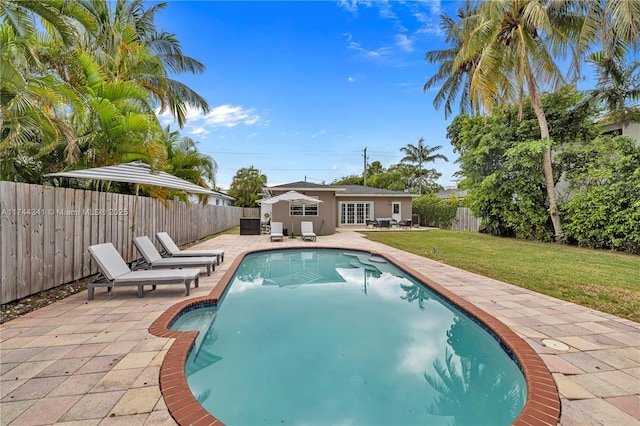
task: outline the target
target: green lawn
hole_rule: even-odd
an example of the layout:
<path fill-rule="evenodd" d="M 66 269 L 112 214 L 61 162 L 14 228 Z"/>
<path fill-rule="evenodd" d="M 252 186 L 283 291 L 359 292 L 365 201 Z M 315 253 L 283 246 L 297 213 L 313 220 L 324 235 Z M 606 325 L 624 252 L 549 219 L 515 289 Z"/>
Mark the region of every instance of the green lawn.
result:
<path fill-rule="evenodd" d="M 576 247 L 495 237 L 477 233 L 435 230 L 426 232 L 365 232 L 369 239 L 472 272 L 595 309 L 640 322 L 640 256 L 631 255 L 608 251 L 585 249 Z"/>

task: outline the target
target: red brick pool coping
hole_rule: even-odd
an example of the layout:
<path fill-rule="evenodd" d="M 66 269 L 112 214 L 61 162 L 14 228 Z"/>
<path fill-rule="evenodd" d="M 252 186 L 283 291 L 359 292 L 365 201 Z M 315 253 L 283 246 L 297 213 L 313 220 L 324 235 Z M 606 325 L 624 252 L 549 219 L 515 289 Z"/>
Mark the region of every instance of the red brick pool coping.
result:
<path fill-rule="evenodd" d="M 493 333 L 512 353 L 519 364 L 527 385 L 527 397 L 525 405 L 519 416 L 513 421 L 512 425 L 558 425 L 560 416 L 560 399 L 555 382 L 548 368 L 538 354 L 522 339 L 502 322 L 411 268 L 402 265 L 399 261 L 385 254 L 371 251 L 373 255 L 382 257 L 425 285 L 462 311 L 471 316 Z M 208 296 L 193 299 L 175 304 L 154 321 L 149 328 L 150 333 L 159 337 L 176 339 L 168 351 L 162 364 L 160 372 L 160 388 L 167 408 L 176 422 L 181 425 L 222 425 L 225 424 L 203 408 L 189 389 L 186 378 L 185 365 L 191 348 L 197 336 L 198 331 L 174 331 L 169 329 L 170 324 L 181 312 L 194 306 L 216 304 L 223 295 L 240 263 L 246 255 L 272 249 L 260 249 L 245 252 L 239 255 Z M 314 247 L 318 249 L 332 249 L 345 250 L 347 247 Z M 287 250 L 290 248 L 282 248 L 278 250 Z"/>

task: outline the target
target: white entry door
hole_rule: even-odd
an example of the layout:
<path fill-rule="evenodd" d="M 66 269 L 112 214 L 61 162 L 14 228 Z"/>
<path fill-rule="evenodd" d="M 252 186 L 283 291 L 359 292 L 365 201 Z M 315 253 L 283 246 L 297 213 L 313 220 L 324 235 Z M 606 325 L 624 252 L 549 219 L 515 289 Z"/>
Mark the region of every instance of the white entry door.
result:
<path fill-rule="evenodd" d="M 393 202 L 392 205 L 392 218 L 396 221 L 398 221 L 402 220 L 401 213 L 401 203 L 399 202 Z"/>

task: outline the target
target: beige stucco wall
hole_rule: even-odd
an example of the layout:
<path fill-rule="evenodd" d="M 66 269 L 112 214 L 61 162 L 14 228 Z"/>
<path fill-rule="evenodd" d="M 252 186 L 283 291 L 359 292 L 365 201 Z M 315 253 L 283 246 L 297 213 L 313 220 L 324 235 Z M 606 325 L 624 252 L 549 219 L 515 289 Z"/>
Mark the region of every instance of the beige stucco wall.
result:
<path fill-rule="evenodd" d="M 640 142 L 640 123 L 634 122 L 632 122 L 627 126 L 624 132 L 624 134 L 633 138 L 637 141 Z"/>
<path fill-rule="evenodd" d="M 318 216 L 290 216 L 289 211 L 289 203 L 284 201 L 278 202 L 272 205 L 272 214 L 271 221 L 283 222 L 283 228 L 287 229 L 290 236 L 293 228 L 293 235 L 300 235 L 300 222 L 305 221 L 311 221 L 313 224 L 314 232 L 319 235 L 336 233 L 337 207 L 333 192 L 319 191 L 304 191 L 305 195 L 313 197 L 317 197 L 322 201 L 318 206 Z M 279 192 L 273 191 L 274 197 L 288 191 L 283 191 Z"/>
<path fill-rule="evenodd" d="M 343 202 L 374 201 L 373 216 L 375 218 L 390 218 L 392 215 L 392 202 L 400 202 L 401 220 L 412 218 L 412 198 L 409 196 L 405 197 L 369 196 L 336 196 L 336 224 L 338 220 L 338 203 Z M 351 226 L 349 225 L 341 225 L 344 226 Z"/>
<path fill-rule="evenodd" d="M 316 197 L 323 202 L 318 205 L 318 216 L 289 216 L 289 203 L 281 201 L 272 205 L 272 212 L 271 221 L 282 222 L 284 228 L 288 230 L 290 236 L 293 229 L 293 235 L 300 235 L 300 222 L 305 221 L 313 222 L 314 232 L 319 235 L 333 234 L 338 226 L 339 218 L 339 202 L 368 201 L 374 201 L 374 218 L 392 217 L 392 207 L 391 202 L 401 202 L 401 220 L 412 218 L 412 205 L 410 196 L 403 197 L 371 196 L 351 196 L 337 195 L 331 191 L 320 191 L 306 190 L 302 193 L 309 196 Z M 287 190 L 277 191 L 272 188 L 272 192 L 274 196 L 287 192 Z M 362 225 L 357 225 L 357 227 L 362 227 Z"/>
<path fill-rule="evenodd" d="M 618 130 L 622 130 L 622 134 L 633 138 L 640 143 L 640 123 L 636 122 L 631 122 L 623 129 L 621 123 L 617 123 L 601 124 L 600 129 L 602 133 L 610 132 Z"/>

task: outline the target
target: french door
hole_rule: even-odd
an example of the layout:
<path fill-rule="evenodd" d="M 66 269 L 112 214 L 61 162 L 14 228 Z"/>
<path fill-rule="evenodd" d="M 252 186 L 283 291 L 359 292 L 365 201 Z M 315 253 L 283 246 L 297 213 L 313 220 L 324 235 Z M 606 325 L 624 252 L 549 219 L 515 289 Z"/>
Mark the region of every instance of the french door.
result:
<path fill-rule="evenodd" d="M 373 216 L 373 202 L 340 202 L 339 207 L 340 214 L 339 225 L 367 225 L 367 220 L 371 220 Z"/>

